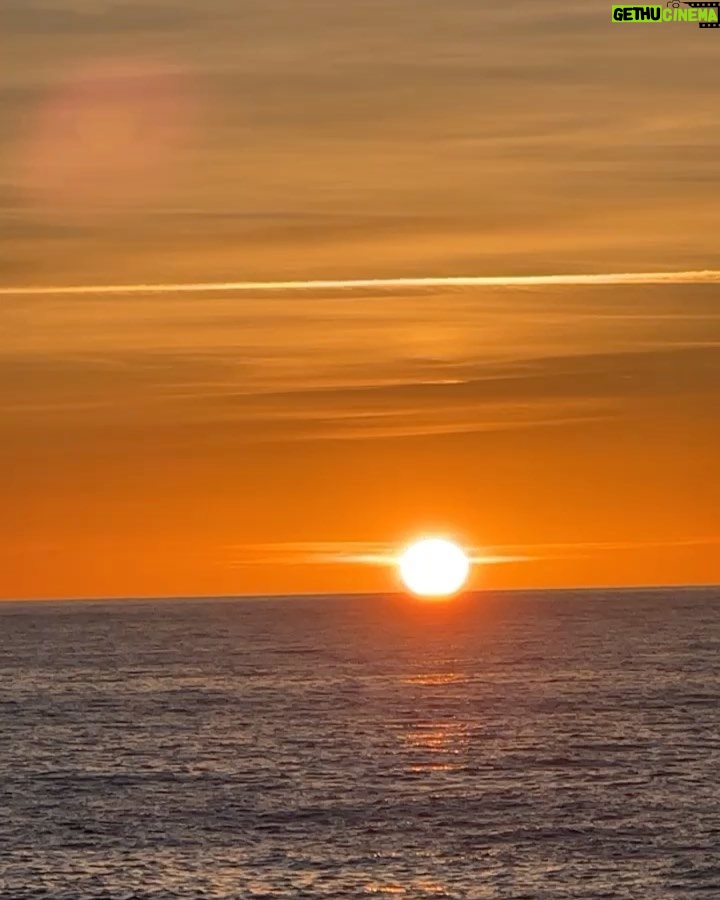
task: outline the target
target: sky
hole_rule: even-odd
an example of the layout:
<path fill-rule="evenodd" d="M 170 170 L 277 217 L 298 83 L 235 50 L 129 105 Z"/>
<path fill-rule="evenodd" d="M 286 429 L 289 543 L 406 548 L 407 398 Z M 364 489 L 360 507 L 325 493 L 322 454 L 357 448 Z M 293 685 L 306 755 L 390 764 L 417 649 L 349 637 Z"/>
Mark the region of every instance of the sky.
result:
<path fill-rule="evenodd" d="M 475 567 L 473 588 L 720 582 L 720 477 L 720 308 L 716 275 L 631 278 L 628 273 L 715 272 L 720 214 L 720 123 L 712 110 L 719 34 L 688 23 L 617 25 L 601 0 L 487 2 L 482 0 L 152 0 L 3 0 L 0 10 L 0 516 L 0 598 L 284 593 L 396 589 L 395 574 L 382 563 L 416 535 L 449 534 L 488 563 Z M 611 273 L 613 283 L 558 277 Z M 443 280 L 458 276 L 490 280 L 460 285 Z"/>

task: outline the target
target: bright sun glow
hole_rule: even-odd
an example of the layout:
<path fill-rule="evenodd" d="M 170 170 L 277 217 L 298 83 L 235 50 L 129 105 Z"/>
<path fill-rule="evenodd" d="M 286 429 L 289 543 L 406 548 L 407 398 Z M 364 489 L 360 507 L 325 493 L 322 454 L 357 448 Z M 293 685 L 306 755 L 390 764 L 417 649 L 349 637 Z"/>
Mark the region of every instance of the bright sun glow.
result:
<path fill-rule="evenodd" d="M 427 538 L 414 543 L 403 552 L 399 560 L 399 570 L 402 581 L 410 591 L 420 596 L 431 597 L 445 597 L 457 593 L 466 582 L 470 569 L 470 561 L 462 549 L 453 542 L 440 538 Z"/>

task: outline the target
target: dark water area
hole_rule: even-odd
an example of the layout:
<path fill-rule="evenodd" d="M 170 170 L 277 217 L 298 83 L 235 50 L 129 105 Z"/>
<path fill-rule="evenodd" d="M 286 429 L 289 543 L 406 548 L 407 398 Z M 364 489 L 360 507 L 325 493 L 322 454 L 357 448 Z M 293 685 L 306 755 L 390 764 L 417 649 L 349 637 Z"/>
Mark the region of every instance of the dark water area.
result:
<path fill-rule="evenodd" d="M 72 900 L 191 900 L 195 898 L 359 898 L 389 895 L 412 898 L 589 898 L 720 898 L 720 590 L 719 589 L 476 594 L 444 605 L 387 596 L 145 602 L 0 604 L 0 898 Z"/>

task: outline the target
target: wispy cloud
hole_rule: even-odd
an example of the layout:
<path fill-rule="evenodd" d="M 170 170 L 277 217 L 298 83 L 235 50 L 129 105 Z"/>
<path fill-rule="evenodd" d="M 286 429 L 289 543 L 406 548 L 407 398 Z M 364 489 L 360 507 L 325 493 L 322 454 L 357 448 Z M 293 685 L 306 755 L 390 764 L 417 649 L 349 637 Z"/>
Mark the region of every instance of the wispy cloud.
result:
<path fill-rule="evenodd" d="M 349 541 L 306 541 L 233 545 L 227 549 L 228 563 L 233 568 L 274 565 L 287 566 L 323 566 L 364 565 L 384 567 L 397 567 L 402 549 L 401 543 Z M 623 552 L 637 552 L 650 549 L 701 547 L 710 547 L 720 544 L 720 535 L 678 539 L 634 541 L 541 543 L 466 547 L 466 551 L 473 565 L 482 566 L 573 559 L 592 558 L 600 554 Z"/>
<path fill-rule="evenodd" d="M 0 296 L 24 296 L 160 294 L 245 292 L 252 293 L 278 293 L 335 290 L 357 290 L 370 289 L 385 290 L 423 288 L 472 288 L 592 286 L 711 284 L 720 283 L 720 270 L 706 270 L 681 271 L 527 275 L 521 276 L 441 276 L 257 281 L 111 284 L 89 285 L 7 286 L 0 288 Z"/>
<path fill-rule="evenodd" d="M 711 547 L 720 544 L 720 535 L 713 535 L 676 539 L 627 541 L 543 543 L 506 545 L 495 548 L 502 558 L 524 559 L 529 561 L 591 558 L 599 554 L 622 552 L 633 552 L 651 549 L 662 549 L 704 547 Z"/>
<path fill-rule="evenodd" d="M 231 566 L 240 568 L 248 566 L 283 565 L 295 566 L 312 565 L 367 565 L 385 567 L 395 567 L 398 563 L 402 545 L 385 542 L 338 541 L 292 542 L 249 544 L 238 545 L 228 548 Z M 476 547 L 465 549 L 474 564 L 487 565 L 523 561 L 532 558 L 517 554 L 503 554 Z"/>

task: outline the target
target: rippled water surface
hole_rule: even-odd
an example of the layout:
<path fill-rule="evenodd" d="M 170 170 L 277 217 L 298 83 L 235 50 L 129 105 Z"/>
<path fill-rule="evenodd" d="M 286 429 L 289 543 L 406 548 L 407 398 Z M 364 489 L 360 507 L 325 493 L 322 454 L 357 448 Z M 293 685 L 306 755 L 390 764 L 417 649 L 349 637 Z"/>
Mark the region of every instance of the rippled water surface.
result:
<path fill-rule="evenodd" d="M 214 601 L 0 604 L 0 897 L 75 900 L 138 898 L 362 897 L 388 894 L 418 898 L 720 898 L 720 591 L 692 590 L 481 595 L 443 604 L 374 597 Z"/>

